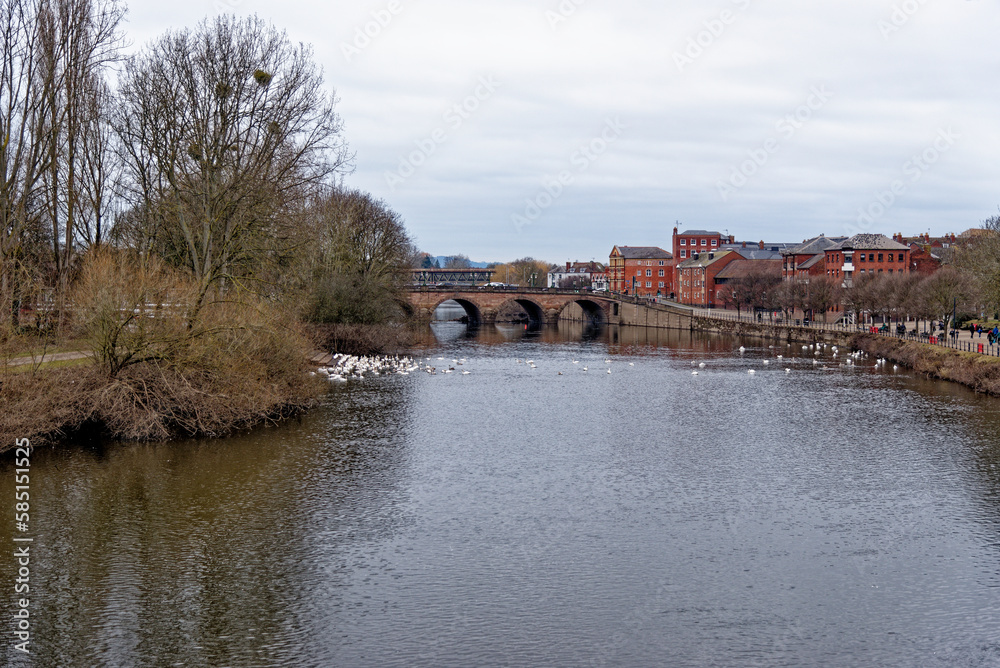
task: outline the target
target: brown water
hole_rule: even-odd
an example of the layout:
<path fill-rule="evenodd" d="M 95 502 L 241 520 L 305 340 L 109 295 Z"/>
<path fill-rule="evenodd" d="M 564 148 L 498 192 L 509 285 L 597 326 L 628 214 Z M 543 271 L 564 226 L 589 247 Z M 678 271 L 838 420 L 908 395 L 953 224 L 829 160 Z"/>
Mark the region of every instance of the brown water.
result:
<path fill-rule="evenodd" d="M 84 444 L 33 453 L 31 470 L 31 553 L 32 656 L 13 651 L 12 620 L 0 646 L 0 663 L 17 666 L 801 666 L 996 666 L 1000 657 L 1000 402 L 866 362 L 848 370 L 826 350 L 819 365 L 799 346 L 768 350 L 764 342 L 629 328 L 596 333 L 575 325 L 535 333 L 513 326 L 471 334 L 458 323 L 434 324 L 419 352 L 437 365 L 466 357 L 461 374 L 379 377 L 332 387 L 324 406 L 291 423 L 226 440 L 143 445 Z M 0 561 L 8 611 L 13 611 L 14 561 Z M 0 467 L 0 498 L 13 499 L 13 461 Z M 0 525 L 0 540 L 12 546 L 13 517 Z"/>

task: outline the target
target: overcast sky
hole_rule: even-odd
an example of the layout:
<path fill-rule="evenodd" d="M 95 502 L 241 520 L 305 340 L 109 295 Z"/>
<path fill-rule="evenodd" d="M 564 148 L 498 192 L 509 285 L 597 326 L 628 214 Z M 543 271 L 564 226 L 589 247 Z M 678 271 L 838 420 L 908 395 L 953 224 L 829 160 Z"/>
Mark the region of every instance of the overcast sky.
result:
<path fill-rule="evenodd" d="M 670 246 L 672 227 L 726 231 L 743 240 L 796 241 L 818 234 L 960 232 L 999 212 L 1000 194 L 1000 5 L 993 0 L 839 0 L 819 4 L 788 0 L 672 0 L 663 4 L 633 0 L 383 0 L 374 2 L 221 0 L 155 3 L 132 0 L 127 31 L 138 48 L 170 27 L 190 26 L 216 13 L 257 14 L 287 31 L 292 41 L 312 43 L 329 85 L 337 91 L 347 139 L 358 156 L 348 185 L 375 193 L 402 214 L 420 249 L 436 254 L 464 253 L 476 260 L 503 260 L 529 255 L 551 261 L 606 259 L 613 244 Z"/>

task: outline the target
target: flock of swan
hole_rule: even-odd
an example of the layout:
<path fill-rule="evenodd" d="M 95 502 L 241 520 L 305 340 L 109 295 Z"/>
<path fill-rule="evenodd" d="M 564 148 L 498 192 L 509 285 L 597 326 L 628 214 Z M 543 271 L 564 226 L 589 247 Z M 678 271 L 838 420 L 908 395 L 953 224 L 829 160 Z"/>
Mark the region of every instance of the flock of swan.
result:
<path fill-rule="evenodd" d="M 803 355 L 813 354 L 812 366 L 820 367 L 821 361 L 815 358 L 828 350 L 834 361 L 842 356 L 839 346 L 822 343 L 808 344 L 801 347 Z M 855 367 L 859 360 L 869 360 L 869 354 L 859 350 L 844 355 L 840 361 L 834 366 L 822 365 L 822 370 L 832 370 L 845 367 Z M 886 369 L 889 361 L 877 356 L 875 363 L 875 369 Z M 706 367 L 706 363 L 691 361 L 692 366 L 697 365 L 701 370 Z M 737 350 L 741 356 L 748 351 L 743 345 Z M 781 354 L 777 354 L 775 358 L 779 362 L 787 359 Z M 761 366 L 770 366 L 770 359 L 764 359 Z M 892 369 L 893 373 L 899 371 L 899 365 L 893 364 Z M 752 375 L 757 374 L 755 369 L 748 369 L 747 374 Z M 785 367 L 784 372 L 789 375 L 792 371 L 791 367 Z M 691 375 L 699 375 L 698 369 L 691 371 Z M 770 345 L 767 349 L 774 350 L 776 346 Z"/>
<path fill-rule="evenodd" d="M 338 354 L 334 356 L 329 365 L 319 367 L 312 375 L 319 375 L 333 382 L 345 382 L 349 380 L 360 380 L 366 377 L 389 375 L 407 375 L 420 370 L 431 375 L 457 373 L 469 375 L 470 371 L 460 368 L 468 361 L 464 358 L 448 359 L 444 357 L 438 357 L 435 364 L 430 356 L 424 360 L 417 360 L 409 356 L 355 356 Z M 854 367 L 860 361 L 869 359 L 869 355 L 861 351 L 842 354 L 838 346 L 820 343 L 801 346 L 802 356 L 812 356 L 812 366 L 820 368 L 821 362 L 817 357 L 828 351 L 837 362 L 835 366 L 822 365 L 822 370 L 831 370 L 842 367 Z M 698 367 L 690 372 L 695 376 L 708 367 L 705 362 L 692 361 L 690 365 Z M 514 359 L 517 364 L 522 364 L 531 369 L 539 368 L 533 359 Z M 876 356 L 875 369 L 887 369 L 888 360 Z M 580 366 L 580 360 L 572 360 L 572 364 L 583 373 L 591 371 L 587 365 Z M 612 359 L 605 358 L 605 374 L 612 374 Z M 779 364 L 787 359 L 783 354 L 776 354 L 774 360 Z M 762 367 L 769 367 L 771 359 L 762 359 Z M 737 350 L 742 356 L 748 351 L 743 345 Z M 784 374 L 792 373 L 792 367 L 784 367 Z M 756 369 L 748 369 L 747 374 L 752 375 L 756 374 Z M 892 371 L 897 372 L 900 366 L 893 364 Z M 628 362 L 628 366 L 633 367 L 635 362 Z M 565 373 L 560 370 L 556 373 L 561 376 Z M 776 346 L 768 346 L 769 350 L 774 350 Z"/>
<path fill-rule="evenodd" d="M 395 374 L 402 375 L 408 375 L 412 372 L 420 369 L 421 365 L 408 356 L 356 356 L 336 354 L 329 365 L 320 367 L 311 375 L 319 375 L 325 377 L 332 382 L 345 382 L 352 379 L 359 380 L 369 376 L 375 376 Z"/>

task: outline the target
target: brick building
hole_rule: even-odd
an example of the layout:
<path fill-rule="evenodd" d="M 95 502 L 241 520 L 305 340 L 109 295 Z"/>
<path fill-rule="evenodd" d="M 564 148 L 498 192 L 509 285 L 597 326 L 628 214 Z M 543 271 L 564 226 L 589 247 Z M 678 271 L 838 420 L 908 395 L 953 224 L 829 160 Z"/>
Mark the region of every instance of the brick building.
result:
<path fill-rule="evenodd" d="M 671 253 L 659 247 L 645 247 L 615 246 L 611 252 L 607 269 L 609 289 L 613 292 L 649 297 L 662 296 L 671 296 L 674 292 L 674 259 Z"/>
<path fill-rule="evenodd" d="M 812 278 L 826 275 L 826 251 L 846 241 L 848 237 L 827 237 L 821 235 L 811 239 L 805 240 L 800 244 L 786 249 L 781 252 L 782 260 L 782 279 L 787 280 L 796 279 L 803 282 L 807 282 Z"/>
<path fill-rule="evenodd" d="M 910 247 L 880 234 L 857 234 L 825 251 L 826 275 L 842 281 L 845 287 L 850 287 L 854 277 L 861 274 L 900 273 L 910 273 Z"/>
<path fill-rule="evenodd" d="M 721 245 L 725 243 L 733 243 L 733 236 L 723 236 L 720 232 L 701 230 L 689 230 L 679 233 L 676 226 L 673 230 L 672 244 L 673 256 L 678 263 L 690 258 L 696 253 L 712 251 L 718 251 Z"/>
<path fill-rule="evenodd" d="M 695 257 L 677 263 L 676 277 L 677 299 L 682 304 L 712 308 L 722 305 L 717 300 L 716 276 L 730 263 L 743 259 L 741 255 L 732 250 L 722 251 L 711 251 L 695 253 Z"/>

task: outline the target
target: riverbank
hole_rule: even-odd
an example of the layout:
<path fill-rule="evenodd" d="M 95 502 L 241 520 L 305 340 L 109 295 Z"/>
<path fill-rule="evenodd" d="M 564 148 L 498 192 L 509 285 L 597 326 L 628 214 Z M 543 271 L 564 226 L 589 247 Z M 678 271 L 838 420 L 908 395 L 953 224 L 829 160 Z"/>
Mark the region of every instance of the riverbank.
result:
<path fill-rule="evenodd" d="M 925 343 L 866 333 L 858 333 L 765 323 L 716 319 L 702 316 L 693 318 L 692 329 L 746 337 L 754 337 L 785 342 L 826 343 L 863 351 L 873 356 L 884 358 L 932 378 L 959 383 L 977 392 L 1000 397 L 1000 358 Z"/>
<path fill-rule="evenodd" d="M 313 375 L 318 351 L 359 356 L 397 354 L 407 351 L 414 341 L 413 330 L 403 325 L 310 325 L 300 338 L 291 331 L 262 333 L 240 338 L 237 344 L 145 360 L 110 373 L 88 352 L 62 353 L 16 357 L 9 355 L 0 380 L 0 452 L 10 449 L 17 438 L 31 438 L 35 444 L 52 443 L 88 435 L 117 440 L 156 441 L 190 437 L 219 437 L 287 419 L 316 405 L 327 386 Z M 57 364 L 60 355 L 71 356 L 76 364 L 67 367 Z"/>
<path fill-rule="evenodd" d="M 929 344 L 870 334 L 856 334 L 850 338 L 850 345 L 871 355 L 881 357 L 933 378 L 959 383 L 976 391 L 994 396 L 1000 396 L 1000 358 L 955 350 Z"/>

